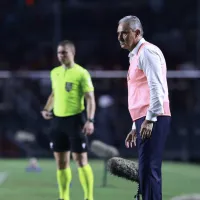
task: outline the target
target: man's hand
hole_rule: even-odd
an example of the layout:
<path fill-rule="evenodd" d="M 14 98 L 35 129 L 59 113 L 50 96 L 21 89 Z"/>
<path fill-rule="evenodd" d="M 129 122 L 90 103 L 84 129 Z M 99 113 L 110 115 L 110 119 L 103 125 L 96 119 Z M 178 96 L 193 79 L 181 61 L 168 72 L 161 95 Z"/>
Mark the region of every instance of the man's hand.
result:
<path fill-rule="evenodd" d="M 130 132 L 129 133 L 127 136 L 125 140 L 125 144 L 127 148 L 131 147 L 132 149 L 134 143 L 134 146 L 136 146 L 136 141 L 137 135 L 136 134 L 136 130 L 133 130 Z"/>
<path fill-rule="evenodd" d="M 150 138 L 152 133 L 153 126 L 153 122 L 151 121 L 144 120 L 144 121 L 141 126 L 140 133 L 141 138 L 143 139 Z"/>
<path fill-rule="evenodd" d="M 48 111 L 44 110 L 42 111 L 41 112 L 41 113 L 44 119 L 48 120 L 52 118 L 52 113 Z"/>
<path fill-rule="evenodd" d="M 94 124 L 91 122 L 87 121 L 84 126 L 82 131 L 84 131 L 82 132 L 86 135 L 91 135 L 94 131 Z"/>

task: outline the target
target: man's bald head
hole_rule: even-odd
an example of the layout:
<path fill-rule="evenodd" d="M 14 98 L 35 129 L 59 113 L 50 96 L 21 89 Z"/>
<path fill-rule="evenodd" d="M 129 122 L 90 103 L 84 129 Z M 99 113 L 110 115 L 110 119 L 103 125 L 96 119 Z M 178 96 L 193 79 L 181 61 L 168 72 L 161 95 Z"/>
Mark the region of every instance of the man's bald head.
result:
<path fill-rule="evenodd" d="M 130 24 L 129 25 L 129 26 L 133 31 L 138 30 L 140 30 L 140 34 L 143 38 L 143 28 L 141 23 L 138 17 L 134 16 L 126 16 L 122 18 L 119 22 L 119 24 L 124 23 Z"/>

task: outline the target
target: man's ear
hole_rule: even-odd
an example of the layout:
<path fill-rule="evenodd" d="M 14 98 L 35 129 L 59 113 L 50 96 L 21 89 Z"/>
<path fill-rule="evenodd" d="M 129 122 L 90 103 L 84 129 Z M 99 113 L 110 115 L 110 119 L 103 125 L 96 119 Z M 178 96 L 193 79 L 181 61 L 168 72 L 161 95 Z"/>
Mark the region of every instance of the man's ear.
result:
<path fill-rule="evenodd" d="M 142 32 L 138 29 L 135 31 L 136 37 L 139 37 L 141 33 Z"/>

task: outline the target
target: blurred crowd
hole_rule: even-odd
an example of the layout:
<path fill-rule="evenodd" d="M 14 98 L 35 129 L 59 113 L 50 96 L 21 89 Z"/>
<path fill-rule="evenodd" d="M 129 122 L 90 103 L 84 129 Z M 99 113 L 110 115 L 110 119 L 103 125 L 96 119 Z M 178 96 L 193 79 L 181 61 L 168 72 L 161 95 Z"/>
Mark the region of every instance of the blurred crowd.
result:
<path fill-rule="evenodd" d="M 135 15 L 139 17 L 143 24 L 145 38 L 159 46 L 163 51 L 167 61 L 168 69 L 178 69 L 195 68 L 197 43 L 197 0 L 185 1 L 180 2 L 172 0 L 142 0 L 138 1 L 128 0 L 111 0 L 107 1 L 93 0 L 33 0 L 34 4 L 27 4 L 28 0 L 2 0 L 0 4 L 0 21 L 1 25 L 0 38 L 0 43 L 1 47 L 0 52 L 0 69 L 9 70 L 29 69 L 33 70 L 50 69 L 57 64 L 56 55 L 56 46 L 59 41 L 65 39 L 69 39 L 75 42 L 77 49 L 76 61 L 90 69 L 127 69 L 128 61 L 127 56 L 128 52 L 121 50 L 118 43 L 116 30 L 119 19 L 127 15 Z"/>
<path fill-rule="evenodd" d="M 46 102 L 47 98 L 51 91 L 50 79 L 25 79 L 13 77 L 5 80 L 0 79 L 0 90 L 1 94 L 0 105 L 0 155 L 5 156 L 47 156 L 51 155 L 49 148 L 48 134 L 51 129 L 51 121 L 45 121 L 41 116 L 40 112 Z M 172 114 L 172 125 L 166 151 L 166 158 L 173 159 L 188 159 L 200 157 L 200 147 L 198 142 L 200 138 L 200 130 L 199 119 L 200 117 L 199 94 L 195 92 L 196 86 L 200 84 L 199 80 L 195 79 L 168 79 Z M 117 147 L 123 156 L 136 156 L 136 150 L 131 151 L 125 148 L 124 141 L 128 132 L 130 131 L 132 124 L 127 105 L 127 92 L 126 79 L 122 78 L 116 79 L 103 79 L 93 78 L 97 108 L 95 118 L 95 134 L 89 138 L 89 141 L 96 139 L 100 140 L 105 143 Z"/>

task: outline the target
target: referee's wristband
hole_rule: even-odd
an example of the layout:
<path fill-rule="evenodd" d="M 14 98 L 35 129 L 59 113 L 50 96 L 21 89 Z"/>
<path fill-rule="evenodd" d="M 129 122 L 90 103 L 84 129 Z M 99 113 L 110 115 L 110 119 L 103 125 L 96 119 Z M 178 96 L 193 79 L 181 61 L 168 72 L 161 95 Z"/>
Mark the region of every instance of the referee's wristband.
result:
<path fill-rule="evenodd" d="M 88 122 L 94 123 L 94 119 L 89 119 L 91 118 L 87 119 Z"/>
<path fill-rule="evenodd" d="M 41 111 L 51 112 L 53 111 L 46 110 L 48 109 L 44 109 Z"/>
<path fill-rule="evenodd" d="M 47 110 L 48 109 L 43 109 L 43 111 L 44 111 L 51 112 Z"/>

